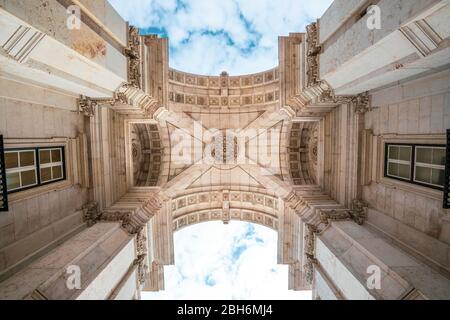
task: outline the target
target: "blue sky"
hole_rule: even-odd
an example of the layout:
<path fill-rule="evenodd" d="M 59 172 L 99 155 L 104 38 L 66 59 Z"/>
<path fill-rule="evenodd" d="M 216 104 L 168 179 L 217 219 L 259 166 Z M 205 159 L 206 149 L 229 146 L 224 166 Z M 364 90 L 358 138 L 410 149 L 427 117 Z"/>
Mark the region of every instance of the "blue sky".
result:
<path fill-rule="evenodd" d="M 288 266 L 277 265 L 277 233 L 265 227 L 240 221 L 231 221 L 228 225 L 218 222 L 203 223 L 186 228 L 176 232 L 174 236 L 175 260 L 177 265 L 165 267 L 165 280 L 166 290 L 158 293 L 143 293 L 143 300 L 162 299 L 267 299 L 273 300 L 280 299 L 306 300 L 311 298 L 311 292 L 300 292 L 288 291 Z"/>
<path fill-rule="evenodd" d="M 187 0 L 108 0 L 125 20 L 140 28 L 142 33 L 156 33 L 170 38 L 170 65 L 177 69 L 188 72 L 210 75 L 219 75 L 221 71 L 226 71 L 233 75 L 254 73 L 275 67 L 278 63 L 278 36 L 287 35 L 291 32 L 304 32 L 306 25 L 320 17 L 333 1 L 329 0 Z"/>
<path fill-rule="evenodd" d="M 156 33 L 164 37 L 169 37 L 170 49 L 170 66 L 186 72 L 208 75 L 217 75 L 226 70 L 231 76 L 259 72 L 278 66 L 278 36 L 287 35 L 291 32 L 304 32 L 305 26 L 320 17 L 333 0 L 115 0 L 108 0 L 123 18 L 141 29 L 141 33 Z M 311 294 L 288 291 L 288 267 L 276 265 L 277 243 L 277 234 L 273 231 L 263 227 L 241 222 L 233 222 L 226 226 L 218 222 L 197 225 L 180 231 L 175 234 L 175 266 L 166 267 L 165 272 L 166 291 L 154 294 L 143 294 L 144 299 L 309 299 Z"/>

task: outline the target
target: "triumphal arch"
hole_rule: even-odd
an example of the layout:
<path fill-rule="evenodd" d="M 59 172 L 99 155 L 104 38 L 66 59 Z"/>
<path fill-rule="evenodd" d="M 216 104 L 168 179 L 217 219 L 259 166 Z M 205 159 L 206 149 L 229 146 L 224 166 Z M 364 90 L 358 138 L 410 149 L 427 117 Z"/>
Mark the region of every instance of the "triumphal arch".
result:
<path fill-rule="evenodd" d="M 450 162 L 447 130 L 450 126 L 450 24 L 450 2 L 443 0 L 394 1 L 336 0 L 323 16 L 303 30 L 279 37 L 279 62 L 275 68 L 248 75 L 230 75 L 225 71 L 215 76 L 192 74 L 170 68 L 169 39 L 139 33 L 138 29 L 127 24 L 105 0 L 46 0 L 20 1 L 0 0 L 0 168 L 1 180 L 0 245 L 0 299 L 139 299 L 142 291 L 164 291 L 164 266 L 174 265 L 173 233 L 205 221 L 250 221 L 270 228 L 278 232 L 278 264 L 289 265 L 289 290 L 313 290 L 313 299 L 450 299 L 450 223 L 449 206 Z M 77 284 L 72 275 L 82 274 Z"/>

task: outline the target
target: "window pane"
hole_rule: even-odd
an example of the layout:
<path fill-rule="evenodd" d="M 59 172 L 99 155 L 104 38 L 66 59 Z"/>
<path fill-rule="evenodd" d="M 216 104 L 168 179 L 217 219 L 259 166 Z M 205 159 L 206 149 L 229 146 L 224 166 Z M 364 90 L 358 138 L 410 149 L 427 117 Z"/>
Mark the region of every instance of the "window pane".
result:
<path fill-rule="evenodd" d="M 445 165 L 446 155 L 445 156 L 446 150 L 444 149 L 440 149 L 436 148 L 434 149 L 433 150 L 433 159 L 432 163 L 436 165 Z"/>
<path fill-rule="evenodd" d="M 48 168 L 41 168 L 40 172 L 41 176 L 41 182 L 46 182 L 50 180 L 52 180 L 51 171 L 51 167 L 46 167 Z"/>
<path fill-rule="evenodd" d="M 416 171 L 415 180 L 419 182 L 431 183 L 431 168 L 416 166 Z"/>
<path fill-rule="evenodd" d="M 10 152 L 12 153 L 7 152 L 6 154 L 5 152 L 5 161 L 6 169 L 17 168 L 18 166 L 18 152 Z"/>
<path fill-rule="evenodd" d="M 391 159 L 398 160 L 399 148 L 395 146 L 389 146 L 389 159 Z"/>
<path fill-rule="evenodd" d="M 399 176 L 402 178 L 410 179 L 410 173 L 411 167 L 409 165 L 399 164 Z"/>
<path fill-rule="evenodd" d="M 7 189 L 10 190 L 15 189 L 20 187 L 20 179 L 18 171 L 17 173 L 7 173 L 6 175 L 7 185 Z"/>
<path fill-rule="evenodd" d="M 388 170 L 388 174 L 394 176 L 398 176 L 398 172 L 399 168 L 398 169 L 398 164 L 394 163 L 389 163 Z"/>
<path fill-rule="evenodd" d="M 428 148 L 422 148 L 418 147 L 417 146 L 416 151 L 417 157 L 416 155 L 417 162 L 431 164 L 432 162 L 432 149 Z"/>
<path fill-rule="evenodd" d="M 35 170 L 31 170 L 27 171 L 21 172 L 22 185 L 23 187 L 36 184 L 36 179 Z"/>
<path fill-rule="evenodd" d="M 399 160 L 410 161 L 411 161 L 411 148 L 409 147 L 400 147 L 399 158 Z"/>
<path fill-rule="evenodd" d="M 54 166 L 53 168 L 52 166 L 53 178 L 54 179 L 58 179 L 62 178 L 62 170 L 61 166 Z"/>
<path fill-rule="evenodd" d="M 432 169 L 432 176 L 431 183 L 437 185 L 443 186 L 444 185 L 445 175 L 445 171 L 443 170 L 436 169 Z"/>
<path fill-rule="evenodd" d="M 51 153 L 51 158 L 52 162 L 60 162 L 61 160 L 61 150 L 57 149 L 59 150 L 52 150 Z"/>
<path fill-rule="evenodd" d="M 40 150 L 40 162 L 41 164 L 45 164 L 50 163 L 50 150 Z"/>
<path fill-rule="evenodd" d="M 20 152 L 20 166 L 23 167 L 30 166 L 34 166 L 35 162 L 34 151 L 27 151 L 23 152 Z"/>

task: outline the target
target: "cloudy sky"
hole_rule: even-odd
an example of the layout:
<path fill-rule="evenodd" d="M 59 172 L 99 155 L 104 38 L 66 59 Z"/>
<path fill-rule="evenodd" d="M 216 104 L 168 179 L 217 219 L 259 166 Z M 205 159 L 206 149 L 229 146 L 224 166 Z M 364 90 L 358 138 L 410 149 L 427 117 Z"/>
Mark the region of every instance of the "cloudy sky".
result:
<path fill-rule="evenodd" d="M 227 226 L 219 221 L 198 224 L 176 232 L 174 236 L 175 259 L 176 265 L 165 268 L 165 280 L 166 290 L 158 293 L 143 293 L 142 300 L 161 299 L 241 299 L 272 300 L 282 299 L 289 300 L 302 300 L 311 299 L 311 292 L 296 292 L 287 290 L 288 286 L 288 266 L 277 265 L 277 233 L 265 227 L 240 221 L 232 221 Z"/>
<path fill-rule="evenodd" d="M 269 69 L 278 65 L 278 36 L 287 35 L 291 32 L 304 32 L 306 25 L 316 20 L 331 4 L 332 0 L 150 0 L 108 0 L 123 18 L 141 29 L 142 34 L 155 33 L 170 39 L 170 66 L 186 72 L 209 75 L 218 75 L 225 70 L 231 75 L 254 73 Z M 165 271 L 166 291 L 154 294 L 144 294 L 143 299 L 309 299 L 312 295 L 307 292 L 293 292 L 287 290 L 288 272 L 287 266 L 276 265 L 277 236 L 275 232 L 264 227 L 241 222 L 234 222 L 225 226 L 220 222 L 211 222 L 197 225 L 177 232 L 175 236 L 175 254 L 176 266 L 167 267 Z"/>
<path fill-rule="evenodd" d="M 221 71 L 228 71 L 230 75 L 236 75 L 260 72 L 278 65 L 278 36 L 287 35 L 291 32 L 304 32 L 305 26 L 320 17 L 329 6 L 333 0 L 109 0 L 123 18 L 141 29 L 141 33 L 156 33 L 170 38 L 170 66 L 180 70 L 199 74 L 214 75 L 219 75 Z"/>

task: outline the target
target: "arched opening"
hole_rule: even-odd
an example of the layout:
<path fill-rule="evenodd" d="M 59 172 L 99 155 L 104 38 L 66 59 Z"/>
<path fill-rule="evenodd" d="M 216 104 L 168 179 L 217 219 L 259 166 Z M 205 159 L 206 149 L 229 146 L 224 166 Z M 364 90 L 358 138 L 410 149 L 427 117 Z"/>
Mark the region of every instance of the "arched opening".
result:
<path fill-rule="evenodd" d="M 288 266 L 282 265 L 277 265 L 277 232 L 267 227 L 253 223 L 242 221 L 231 221 L 226 225 L 219 221 L 209 221 L 200 223 L 178 230 L 174 235 L 175 265 L 166 267 L 164 271 L 165 281 L 165 291 L 153 293 L 147 292 L 142 293 L 142 300 L 167 299 L 276 299 L 311 300 L 311 291 L 288 291 Z"/>
<path fill-rule="evenodd" d="M 161 168 L 163 150 L 159 130 L 157 124 L 136 123 L 131 126 L 131 150 L 133 162 L 133 182 L 134 186 L 142 187 L 149 186 L 156 186 L 159 180 Z"/>

